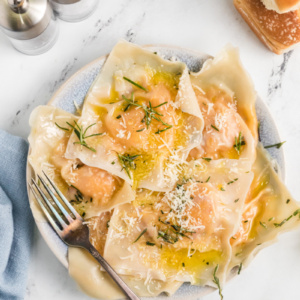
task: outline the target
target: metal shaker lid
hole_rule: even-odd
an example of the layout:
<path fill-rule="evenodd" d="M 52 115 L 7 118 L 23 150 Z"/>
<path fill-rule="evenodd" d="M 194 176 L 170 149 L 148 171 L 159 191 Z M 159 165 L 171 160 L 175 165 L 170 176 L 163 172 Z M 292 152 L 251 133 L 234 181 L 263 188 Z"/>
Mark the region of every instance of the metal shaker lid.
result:
<path fill-rule="evenodd" d="M 0 0 L 0 25 L 4 31 L 6 35 L 16 39 L 23 40 L 31 39 L 36 37 L 42 33 L 47 27 L 50 21 L 52 14 L 52 10 L 47 0 Z"/>

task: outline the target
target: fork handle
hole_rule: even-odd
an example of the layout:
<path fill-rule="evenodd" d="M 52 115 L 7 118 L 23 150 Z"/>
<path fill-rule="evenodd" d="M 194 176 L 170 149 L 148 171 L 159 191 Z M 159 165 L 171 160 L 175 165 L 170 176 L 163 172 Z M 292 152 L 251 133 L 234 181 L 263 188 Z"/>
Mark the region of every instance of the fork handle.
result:
<path fill-rule="evenodd" d="M 100 264 L 106 271 L 116 283 L 127 297 L 131 300 L 140 300 L 128 286 L 114 270 L 108 263 L 100 254 L 92 244 L 91 244 L 86 248 L 91 254 Z"/>

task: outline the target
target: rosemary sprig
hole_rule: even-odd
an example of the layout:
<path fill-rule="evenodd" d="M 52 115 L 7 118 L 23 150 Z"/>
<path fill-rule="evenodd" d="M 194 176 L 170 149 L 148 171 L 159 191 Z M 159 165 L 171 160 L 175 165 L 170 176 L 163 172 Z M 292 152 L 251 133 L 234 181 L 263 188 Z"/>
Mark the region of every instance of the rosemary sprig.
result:
<path fill-rule="evenodd" d="M 146 233 L 147 229 L 148 228 L 145 228 L 133 243 L 136 243 L 142 236 L 143 235 Z"/>
<path fill-rule="evenodd" d="M 208 161 L 208 162 L 212 160 L 211 158 L 206 157 L 202 157 L 203 160 Z"/>
<path fill-rule="evenodd" d="M 136 158 L 140 156 L 141 155 L 132 155 L 126 154 L 122 155 L 118 153 L 118 157 L 119 161 L 122 166 L 122 171 L 124 168 L 129 178 L 132 179 L 131 177 L 130 170 L 135 170 L 136 169 L 136 165 L 134 161 Z"/>
<path fill-rule="evenodd" d="M 158 231 L 158 239 L 159 237 L 163 238 L 164 241 L 171 244 L 175 244 L 178 240 L 178 237 L 175 237 L 175 238 L 172 236 L 168 234 L 166 233 L 168 232 Z"/>
<path fill-rule="evenodd" d="M 211 127 L 217 131 L 220 131 L 217 127 L 211 124 Z"/>
<path fill-rule="evenodd" d="M 226 184 L 229 185 L 237 181 L 239 179 L 237 178 L 236 178 L 231 181 Z"/>
<path fill-rule="evenodd" d="M 237 273 L 239 276 L 242 269 L 242 264 L 241 262 L 239 266 L 238 273 Z"/>
<path fill-rule="evenodd" d="M 265 222 L 261 222 L 262 221 L 258 222 L 261 224 L 260 225 L 266 229 L 267 229 L 266 223 Z"/>
<path fill-rule="evenodd" d="M 146 240 L 146 245 L 151 246 L 155 246 L 155 243 L 154 243 L 147 241 Z"/>
<path fill-rule="evenodd" d="M 148 129 L 151 123 L 152 119 L 154 119 L 166 126 L 164 129 L 159 130 L 154 133 L 158 134 L 161 132 L 165 131 L 173 127 L 173 126 L 163 121 L 161 118 L 163 115 L 155 110 L 155 109 L 164 105 L 168 103 L 166 102 L 162 103 L 154 107 L 152 105 L 150 101 L 149 102 L 149 106 L 144 106 L 135 102 L 133 96 L 133 92 L 130 99 L 128 98 L 124 95 L 122 95 L 122 98 L 128 103 L 124 110 L 124 112 L 128 110 L 130 106 L 135 106 L 140 108 L 144 110 L 145 114 L 144 118 L 142 119 L 142 123 L 146 123 L 146 125 L 147 129 Z"/>
<path fill-rule="evenodd" d="M 234 146 L 233 146 L 238 153 L 239 154 L 240 154 L 241 148 L 241 146 L 245 145 L 244 137 L 242 135 L 240 131 L 238 138 L 236 136 L 235 138 L 235 142 Z"/>
<path fill-rule="evenodd" d="M 127 81 L 133 85 L 139 88 L 140 89 L 145 90 L 143 91 L 148 92 L 148 90 L 142 86 L 137 83 L 126 77 L 123 77 L 123 79 Z"/>
<path fill-rule="evenodd" d="M 210 175 L 205 182 L 208 183 L 211 177 Z"/>
<path fill-rule="evenodd" d="M 219 266 L 218 263 L 214 270 L 213 275 L 214 280 L 212 281 L 217 285 L 219 292 L 219 293 L 221 300 L 223 299 L 222 291 L 221 288 L 219 279 L 216 275 L 216 274 L 218 270 Z"/>
<path fill-rule="evenodd" d="M 274 223 L 274 226 L 277 227 L 281 227 L 283 225 L 293 217 L 298 215 L 298 213 L 300 217 L 300 209 L 299 209 L 295 211 L 294 212 L 294 213 L 287 218 L 282 221 L 283 222 L 278 223 Z"/>
<path fill-rule="evenodd" d="M 72 125 L 68 122 L 66 122 L 74 131 L 79 140 L 78 142 L 74 142 L 74 144 L 78 144 L 83 146 L 88 149 L 94 152 L 96 152 L 96 150 L 88 145 L 85 140 L 86 139 L 95 136 L 99 136 L 103 134 L 104 133 L 99 133 L 93 134 L 86 136 L 87 131 L 93 126 L 97 124 L 95 123 L 94 123 L 90 125 L 84 130 L 82 126 L 79 126 L 77 122 L 75 121 L 74 120 L 75 125 Z"/>
<path fill-rule="evenodd" d="M 266 146 L 263 147 L 266 149 L 270 148 L 275 147 L 278 149 L 285 143 L 287 142 L 285 141 L 275 144 Z"/>
<path fill-rule="evenodd" d="M 60 129 L 65 131 L 69 131 L 69 129 L 61 126 L 55 122 L 55 125 Z"/>

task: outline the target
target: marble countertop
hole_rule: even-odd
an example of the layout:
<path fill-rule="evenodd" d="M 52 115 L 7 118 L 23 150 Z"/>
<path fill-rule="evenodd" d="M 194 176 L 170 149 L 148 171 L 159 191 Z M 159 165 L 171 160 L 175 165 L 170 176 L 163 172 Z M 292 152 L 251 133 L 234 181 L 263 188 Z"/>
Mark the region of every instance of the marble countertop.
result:
<path fill-rule="evenodd" d="M 180 46 L 215 55 L 225 45 L 230 43 L 239 48 L 243 63 L 253 79 L 257 91 L 269 107 L 276 121 L 282 140 L 288 141 L 284 146 L 286 162 L 286 180 L 288 187 L 296 199 L 300 199 L 299 179 L 300 161 L 300 75 L 300 46 L 293 51 L 280 56 L 275 55 L 262 45 L 233 7 L 232 0 L 113 0 L 99 0 L 99 5 L 96 12 L 86 20 L 78 23 L 67 23 L 59 20 L 60 32 L 58 41 L 50 51 L 39 56 L 26 56 L 14 50 L 4 35 L 0 32 L 0 71 L 1 93 L 0 128 L 27 138 L 29 131 L 28 118 L 33 108 L 40 104 L 46 104 L 57 89 L 71 76 L 82 67 L 98 57 L 108 53 L 117 41 L 122 38 L 140 44 L 164 44 Z M 261 251 L 247 269 L 243 270 L 240 275 L 228 283 L 224 289 L 225 299 L 236 300 L 265 300 L 300 299 L 300 230 L 281 235 L 279 242 Z M 55 257 L 36 229 L 35 234 L 25 300 L 55 299 L 60 300 L 71 299 L 76 300 L 90 299 L 79 291 L 66 270 Z M 220 299 L 216 292 L 204 298 L 206 300 Z"/>

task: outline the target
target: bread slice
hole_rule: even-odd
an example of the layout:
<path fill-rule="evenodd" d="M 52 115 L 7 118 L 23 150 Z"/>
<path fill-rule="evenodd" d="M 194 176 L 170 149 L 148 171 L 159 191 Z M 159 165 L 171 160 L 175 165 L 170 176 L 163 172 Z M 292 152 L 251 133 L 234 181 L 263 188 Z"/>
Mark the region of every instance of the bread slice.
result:
<path fill-rule="evenodd" d="M 300 42 L 300 10 L 293 11 L 288 13 L 280 14 L 272 10 L 268 10 L 260 0 L 234 0 L 234 4 L 236 8 L 260 40 L 272 51 L 277 54 L 281 54 L 288 51 L 293 48 L 296 44 Z"/>
<path fill-rule="evenodd" d="M 262 0 L 267 9 L 274 10 L 279 13 L 284 13 L 295 10 L 300 8 L 300 0 Z"/>

